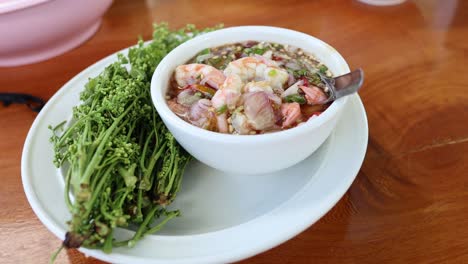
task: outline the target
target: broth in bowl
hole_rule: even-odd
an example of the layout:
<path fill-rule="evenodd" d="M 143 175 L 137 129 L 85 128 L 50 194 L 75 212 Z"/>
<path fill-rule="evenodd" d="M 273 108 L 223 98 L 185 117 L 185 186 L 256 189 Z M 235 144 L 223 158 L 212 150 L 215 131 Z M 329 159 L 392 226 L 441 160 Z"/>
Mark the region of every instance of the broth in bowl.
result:
<path fill-rule="evenodd" d="M 322 81 L 321 76 L 333 77 L 328 67 L 316 59 L 313 55 L 293 46 L 264 42 L 247 41 L 246 42 L 230 44 L 203 50 L 185 64 L 177 66 L 173 74 L 166 97 L 169 108 L 177 115 L 187 122 L 203 129 L 222 133 L 242 135 L 250 135 L 261 134 L 284 130 L 298 126 L 319 115 L 330 106 L 328 88 Z"/>

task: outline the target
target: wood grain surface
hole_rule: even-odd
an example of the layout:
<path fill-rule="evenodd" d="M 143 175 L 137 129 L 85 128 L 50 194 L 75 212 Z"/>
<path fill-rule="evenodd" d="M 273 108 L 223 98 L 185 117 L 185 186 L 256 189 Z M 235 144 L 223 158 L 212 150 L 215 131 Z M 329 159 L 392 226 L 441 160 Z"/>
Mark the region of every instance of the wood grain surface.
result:
<path fill-rule="evenodd" d="M 363 166 L 351 188 L 335 207 L 317 223 L 293 239 L 273 249 L 246 260 L 242 263 L 468 263 L 468 1 L 461 0 L 436 1 L 432 0 L 408 1 L 401 5 L 389 7 L 373 7 L 352 0 L 292 1 L 221 1 L 117 0 L 106 14 L 100 29 L 89 41 L 68 53 L 40 63 L 20 67 L 0 68 L 0 91 L 25 92 L 48 99 L 67 81 L 89 65 L 114 52 L 134 44 L 138 35 L 150 39 L 152 22 L 167 21 L 174 28 L 190 23 L 203 27 L 223 22 L 225 26 L 246 25 L 268 25 L 285 27 L 311 34 L 334 46 L 345 58 L 352 68 L 362 67 L 366 74 L 365 86 L 360 94 L 366 108 L 370 131 L 369 146 Z M 26 135 L 36 115 L 23 105 L 12 105 L 8 107 L 0 106 L 0 263 L 45 263 L 61 242 L 41 224 L 32 211 L 23 192 L 20 174 L 20 156 Z M 69 251 L 59 256 L 57 263 L 102 263 L 75 251 Z"/>

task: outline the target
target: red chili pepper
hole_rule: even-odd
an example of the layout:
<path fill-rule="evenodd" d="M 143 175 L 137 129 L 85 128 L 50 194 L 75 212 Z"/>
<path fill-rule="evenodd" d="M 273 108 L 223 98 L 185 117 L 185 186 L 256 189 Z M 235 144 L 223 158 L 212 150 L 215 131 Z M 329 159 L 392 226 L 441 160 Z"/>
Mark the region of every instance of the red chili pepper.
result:
<path fill-rule="evenodd" d="M 308 79 L 304 76 L 302 76 L 301 79 L 303 82 L 303 86 L 305 86 L 309 87 L 309 83 Z"/>
<path fill-rule="evenodd" d="M 274 55 L 272 55 L 272 60 L 275 61 L 279 61 L 284 60 L 282 58 Z"/>
<path fill-rule="evenodd" d="M 216 89 L 212 88 L 211 87 L 197 84 L 193 84 L 195 85 L 192 85 L 192 88 L 206 94 L 209 94 L 210 96 L 214 96 L 215 92 L 216 94 Z"/>

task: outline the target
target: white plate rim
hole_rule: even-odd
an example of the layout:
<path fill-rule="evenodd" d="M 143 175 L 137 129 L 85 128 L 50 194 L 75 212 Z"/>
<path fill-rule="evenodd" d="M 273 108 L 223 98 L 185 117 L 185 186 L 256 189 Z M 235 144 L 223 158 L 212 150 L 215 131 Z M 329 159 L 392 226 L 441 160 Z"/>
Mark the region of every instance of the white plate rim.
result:
<path fill-rule="evenodd" d="M 358 95 L 352 95 L 346 107 L 356 107 L 360 115 L 362 125 L 360 135 L 362 142 L 353 154 L 354 159 L 354 166 L 348 169 L 348 176 L 319 202 L 314 203 L 314 210 L 321 212 L 306 216 L 293 228 L 283 229 L 281 234 L 276 233 L 275 239 L 271 239 L 257 244 L 227 252 L 194 258 L 162 259 L 150 259 L 125 255 L 117 253 L 107 254 L 100 251 L 80 248 L 83 253 L 105 261 L 116 263 L 169 263 L 199 263 L 230 262 L 244 259 L 268 250 L 292 238 L 313 224 L 330 210 L 344 194 L 353 182 L 363 162 L 367 148 L 368 132 L 367 118 L 364 107 Z M 34 136 L 39 126 L 49 112 L 59 101 L 61 97 L 72 89 L 74 83 L 83 78 L 88 78 L 91 72 L 101 69 L 117 59 L 117 53 L 127 53 L 127 48 L 108 56 L 85 69 L 70 80 L 55 93 L 33 122 L 24 144 L 21 162 L 21 170 L 23 186 L 29 203 L 40 221 L 55 235 L 60 239 L 63 239 L 65 232 L 46 214 L 39 201 L 31 184 L 30 177 L 27 166 L 30 162 L 29 151 L 34 142 Z M 290 199 L 271 211 L 255 219 L 227 229 L 204 234 L 185 236 L 152 236 L 151 240 L 166 241 L 186 239 L 212 239 L 223 232 L 231 232 L 238 228 L 244 228 L 258 220 L 273 216 L 277 217 L 282 207 L 288 206 L 301 198 L 311 184 L 312 180 Z M 327 164 L 324 162 L 318 172 Z M 335 137 L 334 132 L 330 137 Z"/>

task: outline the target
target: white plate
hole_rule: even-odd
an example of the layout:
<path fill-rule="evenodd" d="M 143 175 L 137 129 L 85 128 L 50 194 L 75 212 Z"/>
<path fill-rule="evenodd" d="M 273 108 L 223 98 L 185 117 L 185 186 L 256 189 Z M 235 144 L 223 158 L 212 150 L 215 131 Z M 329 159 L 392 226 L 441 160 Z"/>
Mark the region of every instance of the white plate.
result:
<path fill-rule="evenodd" d="M 155 235 L 148 236 L 137 244 L 134 248 L 115 248 L 110 255 L 97 250 L 79 249 L 86 254 L 105 261 L 116 263 L 195 263 L 230 262 L 240 260 L 267 250 L 282 243 L 296 235 L 314 223 L 334 206 L 350 186 L 358 172 L 366 152 L 368 135 L 366 114 L 358 95 L 353 95 L 345 109 L 340 121 L 335 130 L 320 149 L 311 156 L 296 166 L 273 174 L 251 176 L 227 174 L 213 169 L 195 161 L 190 164 L 184 177 L 182 189 L 172 207 L 181 209 L 182 216 L 168 223 L 165 228 Z M 53 153 L 49 138 L 51 134 L 47 127 L 69 119 L 73 105 L 79 104 L 79 93 L 89 77 L 95 76 L 118 57 L 114 54 L 100 61 L 86 69 L 67 83 L 52 97 L 33 123 L 24 146 L 22 158 L 22 178 L 24 189 L 31 207 L 45 226 L 59 238 L 63 240 L 67 227 L 65 223 L 70 217 L 63 198 L 64 185 L 62 176 L 52 163 Z M 131 231 L 121 229 L 117 234 L 128 235 Z"/>

